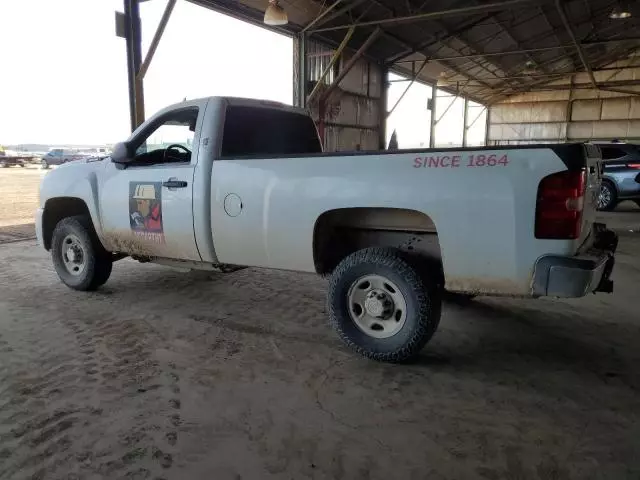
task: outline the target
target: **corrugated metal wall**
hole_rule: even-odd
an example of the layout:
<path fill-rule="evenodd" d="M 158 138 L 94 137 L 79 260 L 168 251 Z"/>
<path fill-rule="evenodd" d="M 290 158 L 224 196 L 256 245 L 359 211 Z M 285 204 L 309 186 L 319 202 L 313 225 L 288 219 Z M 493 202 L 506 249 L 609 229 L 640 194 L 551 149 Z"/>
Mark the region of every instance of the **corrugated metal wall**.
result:
<path fill-rule="evenodd" d="M 340 90 L 331 96 L 325 124 L 325 147 L 327 151 L 356 150 L 354 149 L 371 150 L 378 150 L 379 142 L 380 102 L 382 79 L 380 67 L 365 60 L 359 60 L 340 84 Z M 341 63 L 345 64 L 349 57 L 344 54 Z"/>
<path fill-rule="evenodd" d="M 347 74 L 330 97 L 327 105 L 324 126 L 326 151 L 360 150 L 375 150 L 379 149 L 380 135 L 381 96 L 383 89 L 383 78 L 381 66 L 361 58 Z M 305 45 L 306 55 L 306 94 L 308 95 L 329 63 L 334 52 L 330 47 L 308 40 Z M 351 57 L 350 53 L 343 53 L 336 66 L 324 79 L 325 84 L 331 83 Z M 317 105 L 308 105 L 314 119 L 318 121 Z M 299 52 L 297 40 L 294 44 L 294 64 Z M 296 67 L 294 71 L 294 85 L 296 85 L 299 74 Z"/>
<path fill-rule="evenodd" d="M 492 105 L 489 110 L 488 144 L 516 144 L 546 142 L 555 143 L 571 141 L 604 140 L 618 139 L 623 140 L 640 140 L 640 96 L 624 93 L 583 88 L 589 83 L 589 77 L 583 73 L 573 76 L 570 82 L 566 79 L 548 85 L 551 89 L 570 84 L 578 87 L 546 91 L 532 92 L 512 97 L 500 103 Z M 609 67 L 628 67 L 623 70 L 610 70 L 595 72 L 596 80 L 600 82 L 611 82 L 637 81 L 637 85 L 626 86 L 622 89 L 640 94 L 640 66 L 634 66 L 631 59 L 610 65 Z"/>

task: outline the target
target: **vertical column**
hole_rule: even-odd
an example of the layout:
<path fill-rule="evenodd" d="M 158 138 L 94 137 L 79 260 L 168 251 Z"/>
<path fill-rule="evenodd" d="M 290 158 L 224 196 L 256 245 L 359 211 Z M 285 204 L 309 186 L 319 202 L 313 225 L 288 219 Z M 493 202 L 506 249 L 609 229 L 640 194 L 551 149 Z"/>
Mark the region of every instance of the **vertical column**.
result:
<path fill-rule="evenodd" d="M 388 93 L 389 86 L 388 77 L 388 68 L 384 66 L 380 67 L 381 82 L 379 104 L 378 115 L 379 113 L 378 132 L 378 141 L 380 150 L 385 150 L 386 146 L 386 131 L 387 123 Z"/>
<path fill-rule="evenodd" d="M 485 146 L 489 146 L 490 142 L 490 132 L 491 122 L 490 118 L 491 112 L 491 106 L 487 105 L 486 123 L 485 132 Z"/>
<path fill-rule="evenodd" d="M 468 130 L 468 119 L 469 103 L 468 98 L 465 97 L 464 102 L 463 125 L 464 125 L 463 132 L 462 143 L 462 147 L 467 147 L 468 141 L 467 142 Z"/>
<path fill-rule="evenodd" d="M 431 110 L 430 131 L 430 137 L 429 144 L 430 148 L 434 148 L 435 146 L 436 127 L 437 121 L 436 115 L 437 93 L 437 83 L 432 86 Z"/>
<path fill-rule="evenodd" d="M 133 130 L 144 121 L 144 96 L 142 80 L 138 75 L 142 61 L 141 46 L 141 25 L 139 9 L 139 0 L 124 0 L 125 26 L 125 34 L 127 53 L 127 62 L 130 112 L 131 125 Z"/>
<path fill-rule="evenodd" d="M 294 39 L 294 52 L 293 85 L 293 100 L 294 106 L 302 108 L 306 107 L 306 83 L 307 79 L 306 64 L 306 33 L 299 33 Z"/>

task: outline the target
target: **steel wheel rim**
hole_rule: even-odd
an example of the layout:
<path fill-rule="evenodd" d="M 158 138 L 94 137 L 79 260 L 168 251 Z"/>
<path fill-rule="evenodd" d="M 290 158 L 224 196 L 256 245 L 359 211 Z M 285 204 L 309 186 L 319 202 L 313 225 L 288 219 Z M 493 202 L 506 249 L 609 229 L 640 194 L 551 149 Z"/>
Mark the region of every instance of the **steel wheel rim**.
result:
<path fill-rule="evenodd" d="M 373 274 L 360 277 L 354 281 L 350 287 L 347 295 L 349 314 L 355 325 L 364 333 L 374 338 L 382 339 L 391 337 L 399 332 L 405 324 L 407 316 L 407 308 L 405 298 L 396 284 L 382 275 Z"/>
<path fill-rule="evenodd" d="M 82 274 L 86 266 L 87 257 L 85 249 L 80 240 L 76 235 L 70 234 L 65 236 L 61 245 L 61 254 L 64 266 L 68 273 L 74 276 L 78 276 Z"/>
<path fill-rule="evenodd" d="M 598 207 L 600 208 L 604 208 L 610 203 L 612 194 L 608 186 L 604 185 L 601 185 L 598 197 Z"/>

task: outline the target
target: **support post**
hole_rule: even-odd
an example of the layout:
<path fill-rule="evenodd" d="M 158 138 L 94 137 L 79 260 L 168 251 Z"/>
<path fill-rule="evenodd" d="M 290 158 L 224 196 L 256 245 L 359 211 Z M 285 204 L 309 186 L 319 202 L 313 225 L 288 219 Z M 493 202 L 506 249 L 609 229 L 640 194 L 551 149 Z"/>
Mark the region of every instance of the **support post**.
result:
<path fill-rule="evenodd" d="M 301 108 L 306 108 L 306 83 L 307 79 L 306 68 L 307 61 L 306 54 L 307 41 L 305 33 L 299 33 L 294 40 L 294 78 L 293 93 L 294 105 Z"/>
<path fill-rule="evenodd" d="M 144 95 L 142 82 L 138 80 L 138 74 L 141 64 L 141 26 L 139 8 L 139 0 L 124 0 L 125 26 L 125 34 L 127 53 L 127 64 L 128 78 L 129 96 L 130 116 L 132 131 L 141 123 L 144 121 Z"/>
<path fill-rule="evenodd" d="M 491 119 L 490 121 L 491 110 L 490 105 L 487 105 L 486 108 L 487 110 L 485 132 L 485 146 L 489 146 L 490 137 L 490 133 Z"/>
<path fill-rule="evenodd" d="M 469 100 L 465 96 L 464 101 L 464 105 L 463 122 L 464 126 L 463 130 L 462 147 L 467 147 L 468 143 L 467 139 L 469 127 L 467 126 L 468 120 Z"/>
<path fill-rule="evenodd" d="M 379 146 L 379 150 L 386 150 L 386 133 L 387 123 L 388 93 L 389 84 L 388 77 L 388 68 L 384 66 L 380 66 L 382 79 L 381 86 L 378 112 L 379 112 L 378 124 Z"/>
<path fill-rule="evenodd" d="M 432 85 L 431 119 L 430 122 L 430 135 L 429 144 L 430 148 L 435 148 L 435 143 L 436 125 L 437 123 L 436 118 L 437 88 L 437 84 Z"/>

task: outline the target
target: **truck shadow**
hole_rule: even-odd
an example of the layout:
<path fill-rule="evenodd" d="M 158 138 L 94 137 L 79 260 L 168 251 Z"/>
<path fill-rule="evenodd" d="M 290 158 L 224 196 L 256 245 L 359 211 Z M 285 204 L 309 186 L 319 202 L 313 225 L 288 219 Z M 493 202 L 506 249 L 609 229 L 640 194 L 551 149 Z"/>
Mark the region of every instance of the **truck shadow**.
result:
<path fill-rule="evenodd" d="M 631 318 L 611 318 L 605 314 L 605 310 L 581 304 L 549 300 L 483 299 L 474 300 L 463 305 L 445 302 L 440 328 L 419 358 L 404 368 L 420 376 L 442 371 L 460 375 L 481 375 L 499 382 L 525 379 L 533 385 L 544 385 L 545 377 L 569 374 L 586 382 L 612 382 L 640 391 L 640 378 L 636 372 L 640 357 L 636 346 L 640 344 L 640 325 L 634 324 Z M 180 310 L 179 317 L 187 321 L 209 324 L 245 335 L 274 338 L 290 345 L 290 355 L 303 355 L 312 345 L 333 350 L 342 357 L 346 350 L 328 327 L 325 308 L 325 282 L 311 275 L 253 269 L 227 274 L 204 272 L 179 273 L 156 267 L 144 267 L 145 272 L 115 278 L 94 296 L 123 294 L 122 290 L 135 290 L 137 302 L 150 302 L 157 313 Z M 373 371 L 394 367 L 367 361 L 361 364 L 357 355 L 347 362 L 358 370 Z"/>
<path fill-rule="evenodd" d="M 414 364 L 432 370 L 451 369 L 473 372 L 503 372 L 509 374 L 531 376 L 557 375 L 571 373 L 580 377 L 590 376 L 609 383 L 614 381 L 634 390 L 640 390 L 640 377 L 636 371 L 640 356 L 637 347 L 640 342 L 640 326 L 633 323 L 633 318 L 610 318 L 597 309 L 590 309 L 551 300 L 509 300 L 507 305 L 501 305 L 497 299 L 482 299 L 469 302 L 463 307 L 458 304 L 445 304 L 441 331 Z M 447 328 L 447 320 L 451 321 L 451 328 Z"/>

